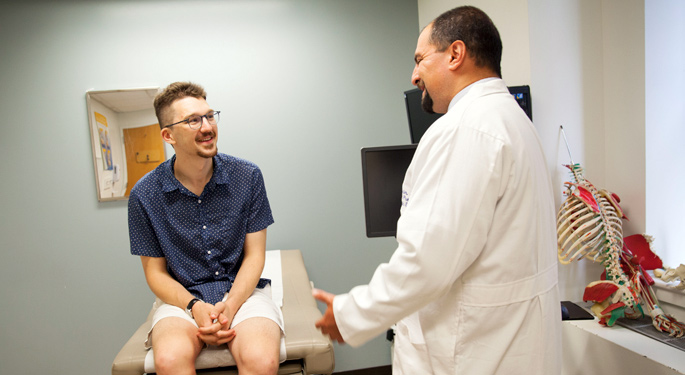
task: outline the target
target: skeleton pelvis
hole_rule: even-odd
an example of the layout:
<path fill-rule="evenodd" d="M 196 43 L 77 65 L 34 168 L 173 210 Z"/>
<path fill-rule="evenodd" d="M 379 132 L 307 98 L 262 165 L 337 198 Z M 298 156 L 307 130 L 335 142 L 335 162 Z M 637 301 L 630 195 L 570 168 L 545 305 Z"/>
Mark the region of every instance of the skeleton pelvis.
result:
<path fill-rule="evenodd" d="M 623 317 L 628 313 L 632 313 L 632 311 L 626 311 L 626 309 L 633 306 L 628 306 L 623 301 L 625 296 L 630 295 L 630 292 L 627 287 L 618 284 L 612 281 L 604 280 L 591 282 L 586 288 L 583 298 L 584 301 L 591 301 L 595 302 L 591 309 L 594 315 L 599 319 L 601 323 L 608 326 L 612 326 L 616 320 Z"/>

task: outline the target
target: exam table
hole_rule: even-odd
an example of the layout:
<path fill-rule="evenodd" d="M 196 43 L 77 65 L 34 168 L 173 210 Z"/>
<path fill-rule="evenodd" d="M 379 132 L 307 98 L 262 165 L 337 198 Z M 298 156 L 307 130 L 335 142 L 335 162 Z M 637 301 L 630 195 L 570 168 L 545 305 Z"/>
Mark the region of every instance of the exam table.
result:
<path fill-rule="evenodd" d="M 329 338 L 321 334 L 314 326 L 314 322 L 322 316 L 311 293 L 311 284 L 306 271 L 300 250 L 268 250 L 264 276 L 272 279 L 272 290 L 275 302 L 282 297 L 282 311 L 284 319 L 285 337 L 285 353 L 280 356 L 286 360 L 280 364 L 278 375 L 303 374 L 332 374 L 334 367 L 334 355 L 332 343 Z M 146 320 L 126 343 L 114 359 L 112 366 L 112 375 L 139 375 L 147 373 L 154 364 L 150 354 L 144 347 L 144 342 L 149 331 L 154 310 L 151 310 Z M 231 356 L 227 349 L 223 349 L 227 355 L 222 355 L 221 359 L 211 358 L 212 354 L 201 353 L 196 364 L 199 374 L 219 374 L 223 375 L 238 374 L 237 368 L 231 365 L 234 361 L 230 357 L 227 363 L 224 359 Z"/>

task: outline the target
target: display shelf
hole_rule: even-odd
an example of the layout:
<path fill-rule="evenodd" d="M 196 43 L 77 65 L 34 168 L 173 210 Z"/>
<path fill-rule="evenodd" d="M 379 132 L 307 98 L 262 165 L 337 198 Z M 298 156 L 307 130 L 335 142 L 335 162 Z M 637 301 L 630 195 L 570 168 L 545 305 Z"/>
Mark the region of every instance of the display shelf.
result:
<path fill-rule="evenodd" d="M 685 353 L 678 349 L 620 326 L 604 327 L 596 320 L 584 320 L 566 321 L 562 322 L 563 352 L 563 369 L 562 374 L 634 374 L 643 373 L 653 375 L 662 375 L 685 374 Z"/>

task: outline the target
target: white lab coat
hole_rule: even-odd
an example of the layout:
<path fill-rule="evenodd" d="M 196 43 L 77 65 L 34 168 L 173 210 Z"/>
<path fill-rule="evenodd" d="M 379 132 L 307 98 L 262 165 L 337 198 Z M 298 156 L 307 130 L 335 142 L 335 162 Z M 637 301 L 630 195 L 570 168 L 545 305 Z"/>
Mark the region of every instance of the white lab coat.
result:
<path fill-rule="evenodd" d="M 432 125 L 421 139 L 403 182 L 402 212 L 397 231 L 398 247 L 388 263 L 379 266 L 368 285 L 355 287 L 347 294 L 336 296 L 333 305 L 336 321 L 345 341 L 352 346 L 359 346 L 397 322 L 394 349 L 393 373 L 413 375 L 430 374 L 559 374 L 561 362 L 561 321 L 558 291 L 553 190 L 541 145 L 532 124 L 509 93 L 502 79 L 487 79 L 473 84 L 452 100 L 449 111 Z"/>

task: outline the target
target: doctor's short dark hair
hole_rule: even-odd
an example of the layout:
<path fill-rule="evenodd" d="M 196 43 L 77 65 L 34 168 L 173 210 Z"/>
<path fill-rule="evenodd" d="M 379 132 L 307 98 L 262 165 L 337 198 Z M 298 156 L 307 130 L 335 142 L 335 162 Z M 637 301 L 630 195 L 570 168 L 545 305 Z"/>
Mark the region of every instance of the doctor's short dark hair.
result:
<path fill-rule="evenodd" d="M 154 107 L 160 128 L 162 128 L 171 122 L 173 115 L 169 110 L 171 105 L 177 100 L 187 97 L 193 97 L 199 99 L 206 99 L 207 94 L 202 86 L 191 82 L 174 82 L 168 86 L 155 97 L 154 102 Z"/>
<path fill-rule="evenodd" d="M 444 51 L 455 41 L 459 40 L 463 41 L 469 53 L 473 56 L 477 66 L 489 68 L 501 78 L 501 67 L 502 43 L 498 30 L 488 15 L 478 8 L 471 6 L 461 6 L 448 11 L 440 15 L 432 22 L 433 28 L 430 37 L 430 41 L 440 52 Z"/>

